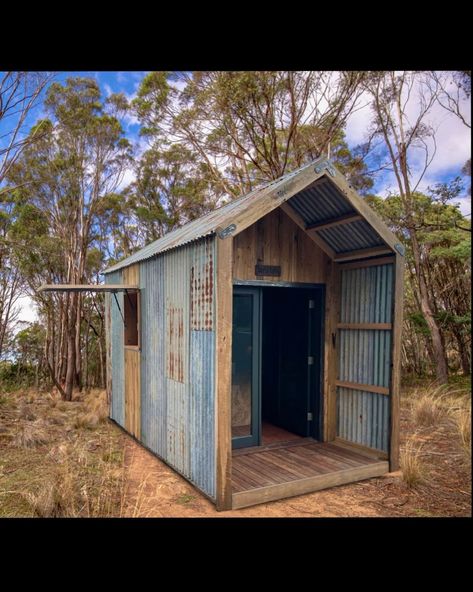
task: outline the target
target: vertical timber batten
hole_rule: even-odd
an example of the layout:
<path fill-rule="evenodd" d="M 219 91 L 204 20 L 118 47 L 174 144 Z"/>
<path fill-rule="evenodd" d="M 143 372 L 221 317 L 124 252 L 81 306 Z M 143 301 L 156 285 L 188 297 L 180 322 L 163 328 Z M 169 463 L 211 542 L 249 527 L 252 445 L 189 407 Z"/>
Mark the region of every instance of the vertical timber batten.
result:
<path fill-rule="evenodd" d="M 216 274 L 216 365 L 216 386 L 215 391 L 217 396 L 216 409 L 216 493 L 217 510 L 232 509 L 232 460 L 231 437 L 231 369 L 233 276 L 232 269 L 233 263 L 233 237 L 221 238 L 217 237 L 216 242 L 216 255 L 217 261 Z"/>
<path fill-rule="evenodd" d="M 112 411 L 111 407 L 112 401 L 112 372 L 111 349 L 111 304 L 110 300 L 111 296 L 108 292 L 105 295 L 105 326 L 106 348 L 106 392 L 109 418 L 112 416 Z"/>
<path fill-rule="evenodd" d="M 125 429 L 138 439 L 141 439 L 141 410 L 140 359 L 141 355 L 138 347 L 124 346 L 124 352 L 125 374 Z M 123 276 L 125 283 L 139 286 L 140 278 L 140 270 L 139 263 L 123 269 Z M 138 325 L 140 333 L 140 321 L 138 316 Z M 126 293 L 123 298 L 127 298 Z M 138 307 L 138 315 L 139 315 L 140 312 Z"/>
<path fill-rule="evenodd" d="M 339 321 L 340 293 L 340 274 L 339 265 L 331 260 L 328 265 L 326 297 L 324 352 L 324 397 L 323 406 L 324 414 L 323 437 L 324 441 L 331 441 L 335 439 L 337 427 L 337 390 L 336 386 L 338 362 L 338 344 L 337 325 Z"/>
<path fill-rule="evenodd" d="M 391 387 L 391 412 L 389 453 L 390 471 L 395 471 L 399 469 L 399 430 L 401 363 L 401 346 L 403 322 L 403 299 L 404 277 L 404 257 L 396 253 L 395 268 L 395 277 L 393 317 L 392 358 Z"/>

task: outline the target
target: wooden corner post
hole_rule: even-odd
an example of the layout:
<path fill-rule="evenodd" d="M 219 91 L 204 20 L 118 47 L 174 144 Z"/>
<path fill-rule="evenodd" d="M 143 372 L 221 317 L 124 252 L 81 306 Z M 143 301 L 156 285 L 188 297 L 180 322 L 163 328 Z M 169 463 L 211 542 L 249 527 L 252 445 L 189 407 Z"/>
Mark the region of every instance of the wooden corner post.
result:
<path fill-rule="evenodd" d="M 110 293 L 105 293 L 105 330 L 106 352 L 106 390 L 109 418 L 112 414 L 112 371 L 111 348 L 111 297 Z"/>
<path fill-rule="evenodd" d="M 233 280 L 233 240 L 231 235 L 221 239 L 217 233 L 216 240 L 216 353 L 216 453 L 216 501 L 218 510 L 227 510 L 232 508 L 232 460 L 231 437 L 231 382 L 232 328 Z"/>
<path fill-rule="evenodd" d="M 404 274 L 404 257 L 397 252 L 395 262 L 395 272 L 394 279 L 395 283 L 394 292 L 393 317 L 392 354 L 392 365 L 391 380 L 390 447 L 389 453 L 390 471 L 395 471 L 399 469 L 399 436 L 400 406 L 401 361 L 401 346 L 403 322 L 403 296 Z"/>
<path fill-rule="evenodd" d="M 340 311 L 340 270 L 339 265 L 332 260 L 328 265 L 326 298 L 325 299 L 325 326 L 324 349 L 324 370 L 323 393 L 324 399 L 323 404 L 324 414 L 323 441 L 331 441 L 335 439 L 337 434 L 337 388 L 336 383 L 338 376 L 338 326 Z"/>

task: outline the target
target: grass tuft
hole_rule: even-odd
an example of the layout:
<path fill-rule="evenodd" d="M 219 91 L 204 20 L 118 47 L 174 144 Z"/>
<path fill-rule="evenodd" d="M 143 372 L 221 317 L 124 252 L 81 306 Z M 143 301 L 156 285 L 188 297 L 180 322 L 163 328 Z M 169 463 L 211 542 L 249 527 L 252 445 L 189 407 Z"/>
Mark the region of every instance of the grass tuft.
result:
<path fill-rule="evenodd" d="M 417 444 L 411 439 L 409 439 L 401 450 L 400 457 L 400 464 L 403 480 L 408 488 L 414 488 L 424 481 L 424 476 L 425 472 L 422 460 L 421 461 L 422 445 Z"/>
<path fill-rule="evenodd" d="M 11 441 L 11 445 L 16 448 L 33 449 L 44 444 L 48 443 L 50 439 L 48 434 L 43 427 L 43 421 L 36 421 L 36 422 L 24 424 L 19 427 Z"/>

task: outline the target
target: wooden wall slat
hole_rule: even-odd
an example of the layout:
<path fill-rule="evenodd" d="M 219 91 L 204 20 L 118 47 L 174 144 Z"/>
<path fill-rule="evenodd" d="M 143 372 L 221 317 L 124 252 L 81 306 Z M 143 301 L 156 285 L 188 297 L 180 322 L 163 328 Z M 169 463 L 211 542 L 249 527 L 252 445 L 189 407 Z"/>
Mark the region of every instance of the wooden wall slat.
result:
<path fill-rule="evenodd" d="M 259 280 L 314 283 L 326 283 L 326 266 L 329 258 L 297 224 L 281 209 L 277 209 L 268 214 L 258 222 L 249 227 L 234 238 L 233 278 L 240 280 Z M 277 277 L 271 276 L 256 276 L 254 266 L 258 263 L 281 267 L 281 275 Z"/>
<path fill-rule="evenodd" d="M 125 361 L 125 429 L 138 439 L 141 437 L 141 391 L 140 378 L 141 356 L 139 348 L 125 347 Z M 125 284 L 134 285 L 139 285 L 139 263 L 128 267 L 123 270 L 123 279 Z"/>

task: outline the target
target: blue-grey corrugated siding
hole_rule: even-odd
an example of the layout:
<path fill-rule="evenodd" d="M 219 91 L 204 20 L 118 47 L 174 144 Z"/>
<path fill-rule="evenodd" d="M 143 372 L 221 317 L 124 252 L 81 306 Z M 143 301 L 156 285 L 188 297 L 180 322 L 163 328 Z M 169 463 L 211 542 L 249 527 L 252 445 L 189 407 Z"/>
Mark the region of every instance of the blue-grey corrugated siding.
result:
<path fill-rule="evenodd" d="M 389 427 L 389 397 L 385 395 L 344 388 L 338 388 L 337 406 L 338 410 L 338 436 L 349 441 L 387 452 L 388 448 Z"/>
<path fill-rule="evenodd" d="M 391 339 L 391 331 L 385 330 L 340 330 L 339 337 L 339 380 L 384 387 L 389 387 L 390 373 Z"/>
<path fill-rule="evenodd" d="M 111 386 L 111 416 L 117 423 L 123 427 L 125 426 L 125 376 L 124 349 L 123 320 L 113 294 L 106 294 L 109 300 L 110 312 L 110 325 L 111 323 L 109 338 L 110 340 L 112 385 Z M 118 284 L 122 283 L 122 275 L 121 271 L 117 271 L 105 276 L 105 284 Z M 123 315 L 123 293 L 115 293 Z"/>
<path fill-rule="evenodd" d="M 216 476 L 214 360 L 215 342 L 214 320 L 215 314 L 215 257 L 213 237 L 207 237 L 140 263 L 142 342 L 141 367 L 141 436 L 143 443 L 215 500 L 215 480 Z"/>
<path fill-rule="evenodd" d="M 190 396 L 190 440 L 192 444 L 191 451 L 191 471 L 192 479 L 198 487 L 209 493 L 215 493 L 215 426 L 214 369 L 214 362 L 215 334 L 210 331 L 191 331 L 191 342 L 192 362 L 190 370 L 191 391 Z"/>
<path fill-rule="evenodd" d="M 345 270 L 341 272 L 340 318 L 341 323 L 388 323 L 392 322 L 393 296 L 393 263 L 370 267 Z M 339 365 L 338 378 L 343 381 L 374 385 L 389 388 L 391 376 L 391 330 L 341 329 L 339 333 Z M 338 410 L 338 435 L 350 441 L 387 452 L 389 436 L 389 396 L 352 389 L 338 388 L 337 406 Z"/>
<path fill-rule="evenodd" d="M 154 258 L 140 265 L 141 313 L 141 342 L 142 346 L 141 357 L 141 435 L 143 443 L 161 457 L 166 458 L 167 452 L 167 406 L 165 372 L 165 322 L 164 265 L 164 258 Z"/>
<path fill-rule="evenodd" d="M 389 264 L 370 267 L 346 270 L 341 273 L 341 293 L 340 322 L 345 323 L 390 323 L 392 319 L 393 275 L 393 264 Z"/>

